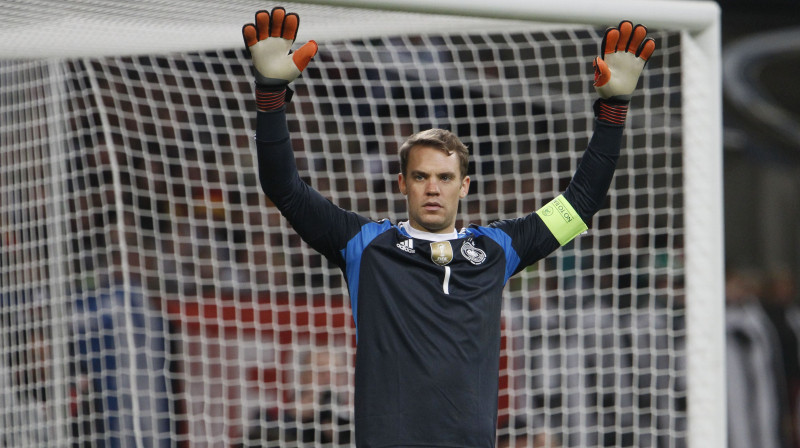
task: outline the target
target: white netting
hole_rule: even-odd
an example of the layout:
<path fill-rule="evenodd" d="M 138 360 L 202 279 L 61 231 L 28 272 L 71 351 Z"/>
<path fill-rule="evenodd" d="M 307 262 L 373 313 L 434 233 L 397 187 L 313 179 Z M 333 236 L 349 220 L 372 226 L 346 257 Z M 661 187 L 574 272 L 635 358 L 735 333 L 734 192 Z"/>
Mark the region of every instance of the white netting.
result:
<path fill-rule="evenodd" d="M 354 332 L 342 274 L 303 244 L 259 190 L 253 143 L 254 105 L 249 63 L 244 49 L 187 52 L 181 54 L 0 61 L 0 261 L 2 413 L 0 435 L 7 446 L 288 446 L 301 443 L 350 445 Z M 530 447 L 547 439 L 552 446 L 685 446 L 686 422 L 681 120 L 680 35 L 655 31 L 659 45 L 633 101 L 621 159 L 606 208 L 596 216 L 589 233 L 510 281 L 506 293 L 498 432 L 501 442 Z M 462 206 L 461 222 L 485 223 L 530 212 L 564 189 L 592 132 L 591 60 L 598 48 L 601 30 L 571 26 L 560 29 L 421 33 L 321 42 L 320 52 L 298 83 L 289 116 L 301 176 L 335 203 L 374 218 L 403 219 L 406 204 L 396 190 L 397 146 L 411 132 L 434 126 L 452 129 L 471 147 L 472 190 Z"/>

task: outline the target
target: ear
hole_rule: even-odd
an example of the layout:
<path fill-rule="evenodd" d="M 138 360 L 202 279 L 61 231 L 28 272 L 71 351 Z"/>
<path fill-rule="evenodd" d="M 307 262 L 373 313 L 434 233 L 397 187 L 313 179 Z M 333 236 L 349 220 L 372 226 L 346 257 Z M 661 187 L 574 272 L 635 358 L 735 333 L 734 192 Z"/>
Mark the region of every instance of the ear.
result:
<path fill-rule="evenodd" d="M 465 176 L 462 180 L 461 188 L 459 193 L 459 197 L 462 198 L 466 197 L 469 191 L 470 180 L 471 180 L 469 176 Z"/>
<path fill-rule="evenodd" d="M 399 189 L 402 195 L 407 195 L 405 180 L 405 179 L 402 173 L 401 173 L 399 174 L 398 175 L 398 183 Z"/>

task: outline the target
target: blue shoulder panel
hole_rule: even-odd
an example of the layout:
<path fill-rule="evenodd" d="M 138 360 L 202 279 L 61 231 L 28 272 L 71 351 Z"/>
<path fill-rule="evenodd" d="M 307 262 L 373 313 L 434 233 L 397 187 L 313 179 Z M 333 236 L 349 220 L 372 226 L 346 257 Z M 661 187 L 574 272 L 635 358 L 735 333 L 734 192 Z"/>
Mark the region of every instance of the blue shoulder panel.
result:
<path fill-rule="evenodd" d="M 512 244 L 511 237 L 505 232 L 499 229 L 490 227 L 474 226 L 466 229 L 466 233 L 476 236 L 487 236 L 501 246 L 505 254 L 506 262 L 504 285 L 508 280 L 520 264 L 520 259 Z"/>
<path fill-rule="evenodd" d="M 346 264 L 345 273 L 347 280 L 353 318 L 356 326 L 356 334 L 358 337 L 358 327 L 357 310 L 360 269 L 362 255 L 367 246 L 379 235 L 393 227 L 389 220 L 383 220 L 379 222 L 370 222 L 362 226 L 359 232 L 348 242 L 346 246 L 341 252 Z"/>

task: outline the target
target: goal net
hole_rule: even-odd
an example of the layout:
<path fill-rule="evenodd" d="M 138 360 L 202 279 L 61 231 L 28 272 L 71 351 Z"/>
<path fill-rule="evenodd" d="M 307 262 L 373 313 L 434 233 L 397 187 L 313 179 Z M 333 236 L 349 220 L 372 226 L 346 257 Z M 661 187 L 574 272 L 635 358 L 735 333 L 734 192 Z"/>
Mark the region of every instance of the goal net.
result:
<path fill-rule="evenodd" d="M 127 4 L 99 1 L 9 3 L 0 22 L 0 442 L 3 446 L 210 447 L 283 446 L 349 446 L 354 442 L 352 414 L 355 334 L 342 273 L 303 243 L 260 190 L 255 163 L 253 79 L 239 31 L 263 2 L 144 1 Z M 453 15 L 424 13 L 423 2 L 409 1 L 402 11 L 318 5 L 285 4 L 302 17 L 299 40 L 316 39 L 321 51 L 298 80 L 288 116 L 301 177 L 336 204 L 373 218 L 405 219 L 405 203 L 396 186 L 398 144 L 417 130 L 436 126 L 454 131 L 471 148 L 471 192 L 462 203 L 458 225 L 489 222 L 532 212 L 564 190 L 592 133 L 592 66 L 604 28 L 638 13 L 659 43 L 632 100 L 619 166 L 605 207 L 594 217 L 588 233 L 510 280 L 505 291 L 499 400 L 498 446 L 582 447 L 587 446 L 640 447 L 725 446 L 722 383 L 721 195 L 716 26 L 709 3 L 653 2 L 649 11 L 621 1 L 591 20 L 577 7 L 556 13 L 543 6 L 499 2 L 491 19 L 469 2 L 436 2 Z"/>

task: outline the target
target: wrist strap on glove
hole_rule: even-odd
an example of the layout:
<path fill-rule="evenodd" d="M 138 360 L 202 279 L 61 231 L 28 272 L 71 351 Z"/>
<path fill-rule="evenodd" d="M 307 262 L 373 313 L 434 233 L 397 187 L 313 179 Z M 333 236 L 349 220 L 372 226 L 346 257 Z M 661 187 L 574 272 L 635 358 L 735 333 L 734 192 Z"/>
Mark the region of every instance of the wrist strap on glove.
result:
<path fill-rule="evenodd" d="M 601 99 L 596 100 L 593 107 L 596 119 L 600 122 L 610 125 L 618 127 L 624 126 L 628 110 L 629 101 L 616 99 L 612 98 L 608 99 Z"/>
<path fill-rule="evenodd" d="M 265 112 L 278 110 L 283 107 L 286 103 L 290 102 L 293 95 L 293 90 L 287 86 L 264 86 L 256 83 L 255 88 L 255 93 L 257 109 Z"/>

